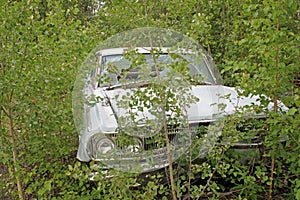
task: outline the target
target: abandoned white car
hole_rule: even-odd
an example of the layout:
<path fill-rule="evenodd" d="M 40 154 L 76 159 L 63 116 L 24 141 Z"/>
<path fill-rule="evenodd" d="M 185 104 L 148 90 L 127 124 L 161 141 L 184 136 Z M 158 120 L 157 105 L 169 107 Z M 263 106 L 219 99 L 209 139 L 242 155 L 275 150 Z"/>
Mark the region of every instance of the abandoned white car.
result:
<path fill-rule="evenodd" d="M 162 168 L 169 164 L 168 153 L 172 155 L 172 161 L 176 161 L 194 142 L 201 141 L 200 145 L 196 145 L 198 149 L 198 157 L 204 157 L 222 134 L 223 116 L 232 115 L 239 109 L 247 105 L 260 105 L 257 96 L 248 97 L 240 96 L 234 88 L 223 86 L 219 79 L 219 74 L 215 71 L 211 57 L 201 51 L 197 54 L 184 50 L 172 50 L 168 48 L 159 48 L 141 47 L 131 50 L 124 48 L 117 48 L 100 50 L 96 54 L 97 62 L 87 78 L 85 87 L 83 92 L 86 98 L 83 115 L 83 126 L 79 136 L 79 146 L 77 157 L 80 161 L 99 161 L 102 168 L 117 168 L 127 171 L 140 171 L 145 172 Z M 260 145 L 260 141 L 256 139 L 234 143 L 233 146 L 250 147 Z M 266 114 L 262 111 L 258 113 L 252 110 L 245 112 L 245 116 L 253 118 L 264 118 Z M 273 106 L 271 102 L 267 109 L 271 110 Z M 204 131 L 200 132 L 200 127 L 205 127 Z M 286 109 L 280 102 L 281 109 Z"/>

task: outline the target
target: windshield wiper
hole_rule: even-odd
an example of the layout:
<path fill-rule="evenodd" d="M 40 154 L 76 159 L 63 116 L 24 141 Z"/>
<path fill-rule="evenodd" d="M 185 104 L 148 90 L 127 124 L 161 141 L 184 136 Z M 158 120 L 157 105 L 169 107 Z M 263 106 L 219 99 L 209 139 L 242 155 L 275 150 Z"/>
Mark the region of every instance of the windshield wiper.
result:
<path fill-rule="evenodd" d="M 116 84 L 118 85 L 109 86 L 104 89 L 107 90 L 112 90 L 120 88 L 124 87 L 123 86 L 122 84 Z"/>

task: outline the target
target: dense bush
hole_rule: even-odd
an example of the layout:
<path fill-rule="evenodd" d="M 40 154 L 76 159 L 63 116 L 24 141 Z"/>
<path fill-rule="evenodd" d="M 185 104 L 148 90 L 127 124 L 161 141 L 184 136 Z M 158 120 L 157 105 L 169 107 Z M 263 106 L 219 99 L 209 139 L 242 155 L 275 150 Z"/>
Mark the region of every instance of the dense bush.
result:
<path fill-rule="evenodd" d="M 0 99 L 0 199 L 170 199 L 171 195 L 168 172 L 164 171 L 140 176 L 118 172 L 118 176 L 108 180 L 100 177 L 91 183 L 88 179 L 92 164 L 76 162 L 77 136 L 73 121 L 71 95 L 77 70 L 86 56 L 99 42 L 116 33 L 134 28 L 147 26 L 171 28 L 181 32 L 199 41 L 213 56 L 217 65 L 222 72 L 225 84 L 236 86 L 242 89 L 244 94 L 257 94 L 261 96 L 261 101 L 265 106 L 270 101 L 275 103 L 275 109 L 263 123 L 265 131 L 261 133 L 263 145 L 259 153 L 247 160 L 238 158 L 244 154 L 237 153 L 227 145 L 221 142 L 210 152 L 206 159 L 192 164 L 174 166 L 176 197 L 182 199 L 267 199 L 300 199 L 300 156 L 299 142 L 300 108 L 299 87 L 293 84 L 299 70 L 299 4 L 296 0 L 260 1 L 227 1 L 190 0 L 183 2 L 177 0 L 165 1 L 95 1 L 91 0 L 63 1 L 34 0 L 36 1 L 15 1 L 1 2 L 0 19 Z M 236 140 L 243 135 L 236 127 L 243 119 L 237 116 L 230 116 L 222 133 Z M 281 113 L 276 104 L 277 100 L 283 101 L 290 109 L 287 113 Z M 284 136 L 289 138 L 285 143 L 279 142 Z M 270 96 L 270 100 L 264 98 L 263 94 Z M 138 182 L 143 184 L 133 188 Z"/>

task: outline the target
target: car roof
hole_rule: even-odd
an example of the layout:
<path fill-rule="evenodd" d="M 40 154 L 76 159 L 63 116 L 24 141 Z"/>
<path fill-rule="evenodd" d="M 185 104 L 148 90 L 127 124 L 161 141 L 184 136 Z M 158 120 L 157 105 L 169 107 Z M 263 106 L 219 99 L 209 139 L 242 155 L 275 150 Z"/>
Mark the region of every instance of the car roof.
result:
<path fill-rule="evenodd" d="M 189 53 L 193 54 L 193 51 L 191 51 L 183 49 L 178 49 L 174 51 L 173 48 L 167 47 L 135 47 L 137 48 L 133 48 L 139 53 L 146 54 L 150 53 L 152 49 L 154 49 L 158 50 L 162 53 L 171 53 L 169 52 L 178 53 Z M 116 48 L 104 49 L 96 52 L 96 55 L 106 56 L 109 55 L 121 55 L 125 52 L 129 50 L 132 50 L 132 48 L 124 47 L 122 48 Z"/>

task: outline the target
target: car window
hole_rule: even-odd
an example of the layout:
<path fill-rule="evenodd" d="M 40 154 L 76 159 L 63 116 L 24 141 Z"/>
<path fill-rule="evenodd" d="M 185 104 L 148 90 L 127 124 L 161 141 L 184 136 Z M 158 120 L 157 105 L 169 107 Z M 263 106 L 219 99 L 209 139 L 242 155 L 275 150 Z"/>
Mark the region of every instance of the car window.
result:
<path fill-rule="evenodd" d="M 105 81 L 102 80 L 102 86 L 109 86 L 119 84 L 119 81 L 122 75 L 126 74 L 125 79 L 129 81 L 135 81 L 139 79 L 140 71 L 138 67 L 131 69 L 131 62 L 122 55 L 108 55 L 102 57 L 101 67 L 103 68 L 101 76 L 103 80 L 105 76 Z M 184 55 L 189 64 L 188 64 L 190 71 L 190 77 L 200 77 L 196 75 L 201 75 L 202 81 L 207 83 L 214 84 L 214 80 L 211 73 L 208 68 L 204 60 L 198 61 L 196 65 L 195 62 L 188 62 L 193 59 L 192 56 Z M 160 54 L 155 60 L 157 64 L 162 63 L 166 64 L 170 64 L 176 61 L 168 54 Z M 145 63 L 150 67 L 154 67 L 154 60 L 151 54 L 144 54 L 145 58 Z M 166 69 L 160 71 L 160 76 L 164 76 L 166 73 Z M 155 68 L 152 68 L 153 74 L 155 74 Z"/>

